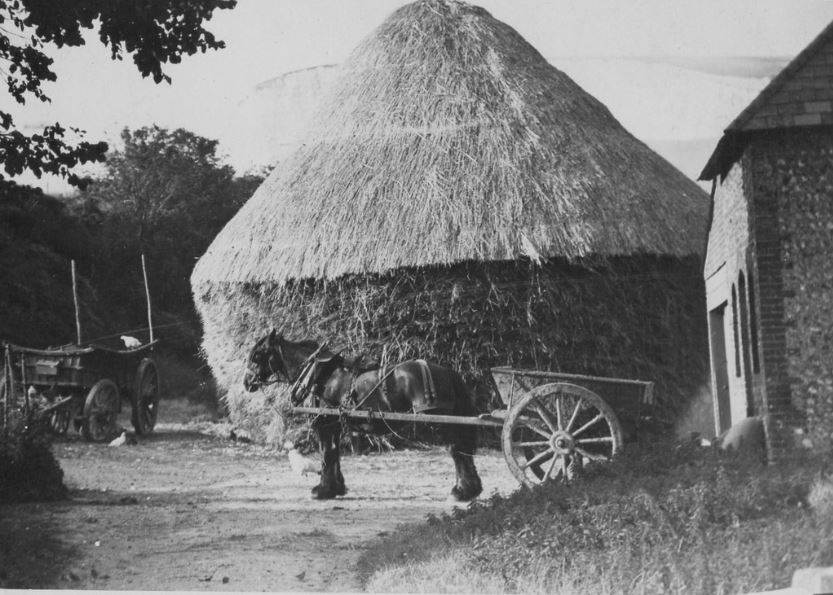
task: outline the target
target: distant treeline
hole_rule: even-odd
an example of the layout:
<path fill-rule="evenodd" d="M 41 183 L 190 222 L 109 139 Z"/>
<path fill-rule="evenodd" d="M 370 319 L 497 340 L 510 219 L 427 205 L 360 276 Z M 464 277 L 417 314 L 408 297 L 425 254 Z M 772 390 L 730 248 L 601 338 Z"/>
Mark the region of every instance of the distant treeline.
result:
<path fill-rule="evenodd" d="M 76 260 L 84 344 L 114 334 L 100 342 L 117 347 L 119 333 L 148 326 L 140 256 L 146 255 L 155 326 L 159 325 L 166 352 L 179 358 L 194 358 L 199 351 L 200 325 L 192 303 L 189 277 L 194 264 L 220 229 L 256 189 L 264 177 L 257 175 L 236 176 L 232 168 L 219 162 L 216 142 L 181 129 L 173 131 L 154 127 L 122 132 L 123 147 L 108 154 L 105 173 L 80 194 L 67 198 L 52 198 L 39 190 L 0 182 L 0 339 L 36 348 L 75 342 L 76 337 L 70 262 Z M 146 342 L 147 331 L 131 333 Z"/>

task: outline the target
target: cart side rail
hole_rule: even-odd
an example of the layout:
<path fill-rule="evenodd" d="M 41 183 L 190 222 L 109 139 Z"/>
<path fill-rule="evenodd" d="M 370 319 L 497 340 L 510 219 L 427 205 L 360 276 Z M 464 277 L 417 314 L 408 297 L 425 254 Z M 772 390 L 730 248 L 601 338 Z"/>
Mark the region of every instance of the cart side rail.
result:
<path fill-rule="evenodd" d="M 46 349 L 41 349 L 26 347 L 10 343 L 2 342 L 2 349 L 10 348 L 13 353 L 18 353 L 30 355 L 49 356 L 70 356 L 91 353 L 96 351 L 100 351 L 117 354 L 135 354 L 151 348 L 158 344 L 159 340 L 154 340 L 132 349 L 115 349 L 101 345 L 93 344 L 82 346 L 69 345 L 56 348 Z"/>
<path fill-rule="evenodd" d="M 615 384 L 619 384 L 632 385 L 644 387 L 653 386 L 654 382 L 632 379 L 628 379 L 564 373 L 560 372 L 544 371 L 521 369 L 516 369 L 502 366 L 490 368 L 490 372 L 499 374 L 514 375 L 525 377 L 550 379 L 553 380 L 571 380 L 580 382 L 582 380 Z"/>
<path fill-rule="evenodd" d="M 654 391 L 654 383 L 650 381 L 564 373 L 560 372 L 519 369 L 502 366 L 490 369 L 495 386 L 504 404 L 510 407 L 519 395 L 538 385 L 548 383 L 566 382 L 589 388 L 604 398 L 613 393 L 618 393 L 617 397 L 610 404 L 618 410 L 625 409 L 633 409 L 633 413 L 655 404 Z"/>

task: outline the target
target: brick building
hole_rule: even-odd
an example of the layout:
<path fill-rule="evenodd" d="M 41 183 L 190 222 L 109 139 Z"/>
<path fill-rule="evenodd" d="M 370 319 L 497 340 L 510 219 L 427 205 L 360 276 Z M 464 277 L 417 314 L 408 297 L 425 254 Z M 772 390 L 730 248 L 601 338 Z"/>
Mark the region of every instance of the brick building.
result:
<path fill-rule="evenodd" d="M 704 273 L 706 285 L 716 429 L 720 432 L 739 420 L 756 414 L 764 417 L 770 458 L 776 459 L 795 442 L 795 428 L 806 428 L 815 448 L 824 449 L 833 447 L 833 22 L 793 60 L 729 126 L 701 174 L 701 180 L 712 180 L 712 211 Z"/>

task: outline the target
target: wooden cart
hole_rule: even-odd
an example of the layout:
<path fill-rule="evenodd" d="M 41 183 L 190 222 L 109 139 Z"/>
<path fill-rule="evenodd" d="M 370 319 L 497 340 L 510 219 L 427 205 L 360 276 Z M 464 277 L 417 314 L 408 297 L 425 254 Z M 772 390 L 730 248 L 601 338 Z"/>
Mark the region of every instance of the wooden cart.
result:
<path fill-rule="evenodd" d="M 621 449 L 624 442 L 635 437 L 642 422 L 651 416 L 654 399 L 652 382 L 497 367 L 490 370 L 495 387 L 506 407 L 481 416 L 461 416 L 373 411 L 364 409 L 343 410 L 332 408 L 300 406 L 293 407 L 293 413 L 376 420 L 403 421 L 436 424 L 469 425 L 500 428 L 503 453 L 510 470 L 521 484 L 531 486 L 550 480 L 569 480 L 587 464 L 610 461 Z"/>
<path fill-rule="evenodd" d="M 132 424 L 138 435 L 153 431 L 158 415 L 160 380 L 157 365 L 151 356 L 157 340 L 133 349 L 117 350 L 98 345 L 81 346 L 73 345 L 47 349 L 34 349 L 4 343 L 5 362 L 0 380 L 0 401 L 21 405 L 28 410 L 42 404 L 41 414 L 48 415 L 51 428 L 57 434 L 65 434 L 71 423 L 88 441 L 101 442 L 112 438 L 117 430 L 117 418 L 122 406 L 122 398 L 128 398 L 132 407 Z"/>
<path fill-rule="evenodd" d="M 149 342 L 134 348 L 114 349 L 98 344 L 83 345 L 77 284 L 76 263 L 71 260 L 71 271 L 76 329 L 76 343 L 48 349 L 34 349 L 3 342 L 4 363 L 0 373 L 0 401 L 3 405 L 3 424 L 10 407 L 21 406 L 28 415 L 36 405 L 47 404 L 38 410 L 40 415 L 48 415 L 51 429 L 58 435 L 65 434 L 71 423 L 89 441 L 102 442 L 112 437 L 117 428 L 117 417 L 122 407 L 122 398 L 130 399 L 132 409 L 132 424 L 137 434 L 150 433 L 156 424 L 160 394 L 159 370 L 151 354 L 158 342 L 154 338 L 150 295 L 145 258 L 142 253 L 141 263 L 147 307 Z"/>

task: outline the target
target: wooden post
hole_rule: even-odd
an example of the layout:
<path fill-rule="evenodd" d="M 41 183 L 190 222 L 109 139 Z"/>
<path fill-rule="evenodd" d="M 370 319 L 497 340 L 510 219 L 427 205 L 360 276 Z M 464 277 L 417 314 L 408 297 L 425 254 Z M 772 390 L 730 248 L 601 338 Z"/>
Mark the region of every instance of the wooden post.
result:
<path fill-rule="evenodd" d="M 76 264 L 74 258 L 71 262 L 72 282 L 75 311 L 76 325 L 76 344 L 80 346 L 82 342 L 82 338 L 80 316 L 80 311 L 77 286 Z"/>
<path fill-rule="evenodd" d="M 141 257 L 142 268 L 146 295 L 149 336 L 151 344 L 154 340 L 154 335 L 152 321 L 151 301 L 147 276 L 145 258 L 143 253 Z"/>
<path fill-rule="evenodd" d="M 13 389 L 11 373 L 12 375 L 11 356 L 11 348 L 7 345 L 5 350 L 4 363 L 3 385 L 4 393 L 4 409 L 3 426 L 8 427 L 8 420 L 9 400 Z"/>
<path fill-rule="evenodd" d="M 21 379 L 22 387 L 25 397 L 25 413 L 28 418 L 29 413 L 30 415 L 31 408 L 29 392 L 27 388 L 26 383 L 25 357 L 20 357 Z"/>

